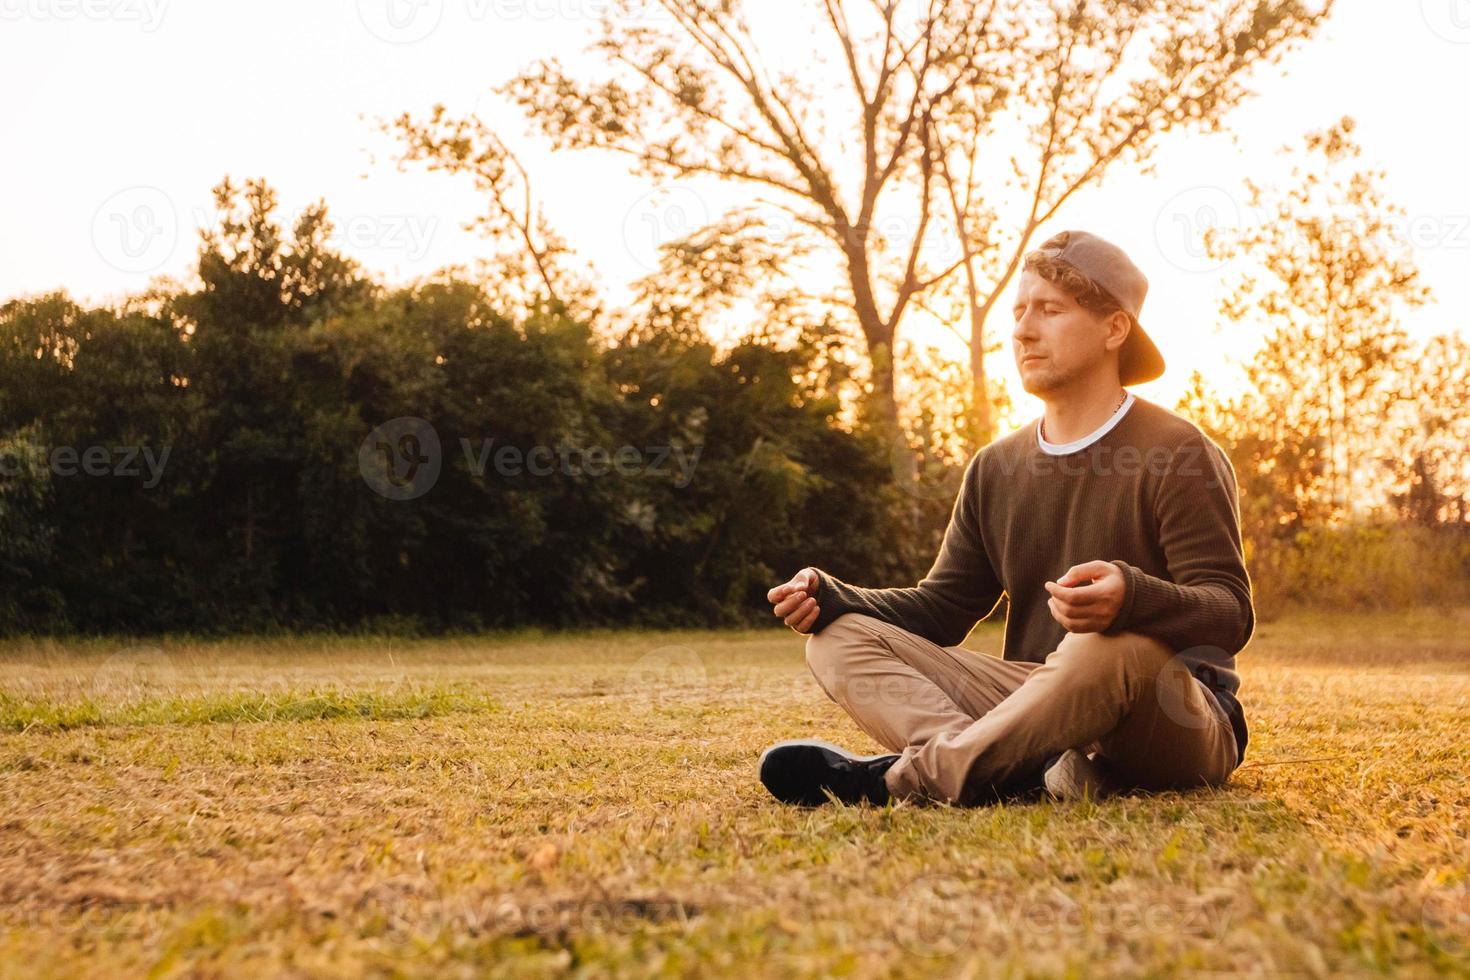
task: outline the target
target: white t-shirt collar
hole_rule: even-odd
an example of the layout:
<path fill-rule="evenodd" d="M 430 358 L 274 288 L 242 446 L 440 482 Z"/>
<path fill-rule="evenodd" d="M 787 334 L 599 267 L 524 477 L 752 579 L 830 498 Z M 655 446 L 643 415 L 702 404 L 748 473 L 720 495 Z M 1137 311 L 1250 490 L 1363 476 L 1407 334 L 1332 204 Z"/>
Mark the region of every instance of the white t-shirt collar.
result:
<path fill-rule="evenodd" d="M 1050 455 L 1064 455 L 1085 448 L 1100 438 L 1118 424 L 1126 414 L 1135 400 L 1133 392 L 1129 391 L 1124 401 L 1110 418 L 1091 433 L 1075 441 L 1063 444 L 1050 443 L 1041 436 L 1041 418 L 1038 418 L 1036 425 L 1036 439 L 1042 451 Z"/>

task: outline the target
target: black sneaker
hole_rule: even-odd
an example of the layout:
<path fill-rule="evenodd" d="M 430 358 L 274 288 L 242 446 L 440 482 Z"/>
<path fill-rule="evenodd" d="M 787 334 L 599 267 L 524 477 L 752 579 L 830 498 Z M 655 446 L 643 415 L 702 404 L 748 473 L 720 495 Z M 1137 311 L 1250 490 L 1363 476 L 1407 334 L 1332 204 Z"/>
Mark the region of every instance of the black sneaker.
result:
<path fill-rule="evenodd" d="M 785 803 L 804 806 L 817 806 L 829 801 L 823 790 L 829 790 L 841 802 L 855 804 L 865 801 L 881 806 L 888 801 L 889 795 L 883 776 L 900 757 L 896 754 L 856 756 L 828 742 L 810 739 L 780 742 L 766 749 L 758 761 L 760 780 L 775 798 Z"/>

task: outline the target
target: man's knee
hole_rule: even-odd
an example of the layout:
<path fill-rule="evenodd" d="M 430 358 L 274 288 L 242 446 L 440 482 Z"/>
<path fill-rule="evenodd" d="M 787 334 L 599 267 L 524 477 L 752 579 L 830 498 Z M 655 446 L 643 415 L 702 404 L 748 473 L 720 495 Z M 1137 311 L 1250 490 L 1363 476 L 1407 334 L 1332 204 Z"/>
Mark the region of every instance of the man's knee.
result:
<path fill-rule="evenodd" d="M 1130 630 L 1114 634 L 1068 632 L 1056 649 L 1047 658 L 1047 664 L 1058 667 L 1081 684 L 1099 683 L 1120 678 L 1127 680 L 1153 679 L 1173 661 L 1174 652 L 1158 640 Z"/>
<path fill-rule="evenodd" d="M 860 621 L 869 618 L 859 613 L 844 613 L 836 618 L 820 632 L 808 635 L 805 646 L 807 664 L 815 671 L 822 670 L 829 671 L 840 667 L 845 651 L 851 648 L 854 639 L 867 635 L 868 631 L 856 628 Z"/>
<path fill-rule="evenodd" d="M 829 694 L 837 689 L 846 673 L 851 653 L 857 645 L 871 639 L 875 635 L 873 629 L 864 623 L 872 622 L 872 617 L 859 613 L 844 613 L 836 618 L 819 633 L 808 635 L 805 646 L 805 659 L 812 672 Z"/>

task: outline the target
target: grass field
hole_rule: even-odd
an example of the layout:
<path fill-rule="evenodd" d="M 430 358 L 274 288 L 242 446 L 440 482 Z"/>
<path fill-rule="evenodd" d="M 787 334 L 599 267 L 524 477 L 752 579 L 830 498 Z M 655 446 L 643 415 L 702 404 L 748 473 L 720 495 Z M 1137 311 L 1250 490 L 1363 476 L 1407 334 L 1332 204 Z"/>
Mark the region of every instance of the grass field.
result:
<path fill-rule="evenodd" d="M 865 752 L 879 751 L 818 688 L 803 661 L 801 639 L 788 631 L 540 634 L 434 641 L 307 639 L 141 645 L 15 641 L 0 645 L 0 971 L 7 975 L 795 975 L 830 976 L 1145 975 L 1183 973 L 1470 973 L 1470 609 L 1454 615 L 1294 615 L 1262 625 L 1240 660 L 1253 736 L 1245 765 L 1224 790 L 1066 805 L 1025 802 L 972 810 L 935 806 L 783 808 L 755 780 L 755 757 L 774 739 L 817 735 Z M 1000 630 L 985 623 L 968 641 L 979 650 L 998 650 Z"/>

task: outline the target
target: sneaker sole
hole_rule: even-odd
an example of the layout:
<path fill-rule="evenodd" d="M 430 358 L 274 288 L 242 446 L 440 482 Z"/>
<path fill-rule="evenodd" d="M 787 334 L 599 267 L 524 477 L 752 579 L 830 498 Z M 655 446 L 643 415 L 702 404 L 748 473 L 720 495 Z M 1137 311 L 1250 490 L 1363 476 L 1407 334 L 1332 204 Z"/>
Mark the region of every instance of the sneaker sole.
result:
<path fill-rule="evenodd" d="M 768 756 L 776 750 L 798 747 L 825 749 L 856 761 L 870 761 L 890 756 L 894 753 L 880 753 L 863 756 L 854 755 L 837 745 L 820 739 L 799 739 L 781 742 L 771 746 L 762 752 L 758 760 L 758 771 L 761 782 L 775 798 L 784 803 L 807 806 L 818 806 L 829 802 L 829 798 L 819 789 L 814 790 L 820 797 L 813 796 L 813 789 L 808 784 L 784 782 L 773 778 L 776 774 L 767 771 Z"/>

